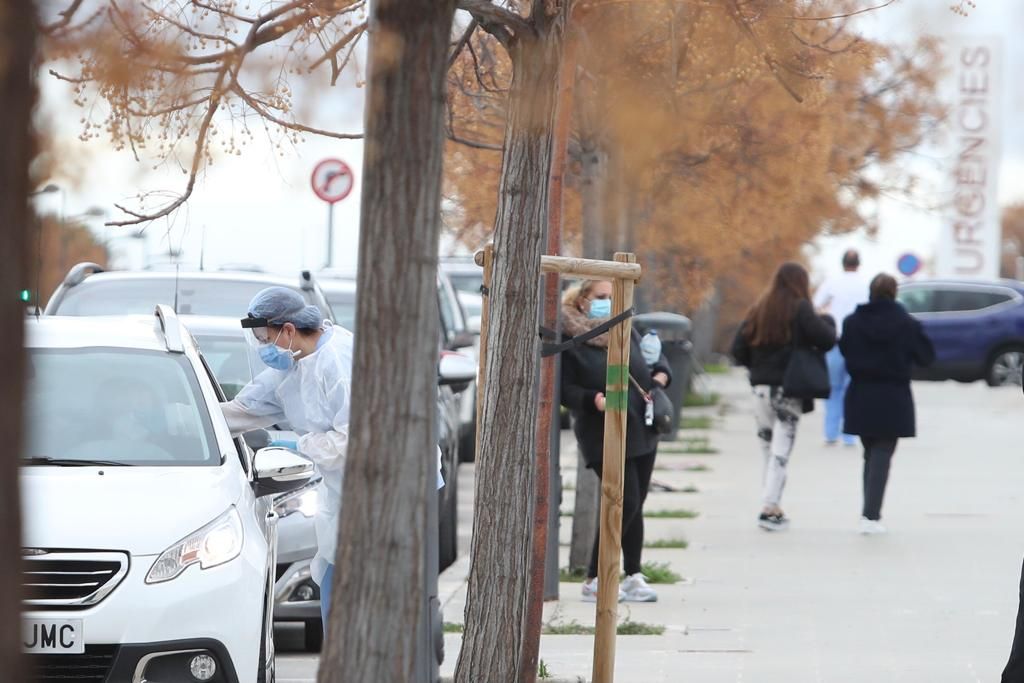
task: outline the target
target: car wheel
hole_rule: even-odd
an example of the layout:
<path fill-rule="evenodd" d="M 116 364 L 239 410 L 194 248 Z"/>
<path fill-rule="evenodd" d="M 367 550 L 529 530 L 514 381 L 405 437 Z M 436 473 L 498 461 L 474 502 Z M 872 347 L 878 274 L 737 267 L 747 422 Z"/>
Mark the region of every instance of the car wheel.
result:
<path fill-rule="evenodd" d="M 304 630 L 304 648 L 307 653 L 316 653 L 321 651 L 323 643 L 324 635 L 323 625 L 320 619 L 305 621 Z"/>
<path fill-rule="evenodd" d="M 451 476 L 450 481 L 446 481 L 445 488 L 450 488 L 447 492 L 447 501 L 439 527 L 439 571 L 442 571 L 455 562 L 457 558 L 457 526 L 458 508 L 457 497 L 458 485 L 457 476 Z"/>
<path fill-rule="evenodd" d="M 999 350 L 994 354 L 989 364 L 986 375 L 986 380 L 989 386 L 1020 386 L 1024 377 L 1024 347 L 1008 347 Z"/>
<path fill-rule="evenodd" d="M 476 434 L 475 429 L 469 431 L 461 436 L 459 442 L 458 456 L 459 463 L 468 463 L 476 461 L 475 460 Z"/>

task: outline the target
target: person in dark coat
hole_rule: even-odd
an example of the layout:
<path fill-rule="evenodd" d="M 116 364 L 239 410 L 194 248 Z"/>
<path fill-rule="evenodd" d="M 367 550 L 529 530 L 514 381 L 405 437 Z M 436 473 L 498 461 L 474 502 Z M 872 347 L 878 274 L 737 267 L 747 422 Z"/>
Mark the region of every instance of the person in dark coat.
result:
<path fill-rule="evenodd" d="M 631 344 L 629 368 L 632 379 L 628 392 L 628 400 L 622 522 L 622 549 L 626 578 L 621 584 L 620 599 L 639 602 L 657 601 L 657 594 L 647 583 L 641 571 L 641 557 L 644 534 L 643 508 L 655 462 L 659 436 L 654 427 L 647 424 L 645 395 L 655 386 L 665 387 L 671 382 L 671 371 L 664 356 L 651 366 L 646 363 L 640 345 L 640 335 L 634 330 Z M 579 451 L 587 466 L 601 478 L 604 442 L 605 397 L 609 332 L 604 333 L 563 353 L 561 368 L 561 402 L 571 413 Z M 608 320 L 611 314 L 612 282 L 589 280 L 567 292 L 563 300 L 563 325 L 567 334 L 574 337 L 591 330 Z M 594 543 L 586 581 L 582 589 L 584 601 L 596 601 L 600 530 Z"/>
<path fill-rule="evenodd" d="M 840 345 L 851 379 L 845 402 L 845 428 L 847 433 L 860 436 L 864 450 L 863 486 L 864 492 L 861 532 L 866 534 L 885 533 L 885 528 L 879 521 L 892 458 L 899 438 L 915 437 L 916 433 L 915 410 L 910 384 L 913 365 L 926 366 L 934 362 L 934 349 L 921 324 L 896 301 L 897 281 L 887 274 L 879 274 L 870 283 L 869 303 L 861 305 L 845 320 Z"/>
<path fill-rule="evenodd" d="M 732 347 L 732 355 L 738 364 L 747 367 L 754 400 L 755 419 L 764 462 L 761 512 L 757 524 L 766 531 L 780 531 L 788 528 L 789 522 L 780 505 L 787 478 L 788 463 L 792 452 L 801 415 L 813 409 L 813 400 L 785 395 L 782 387 L 785 374 L 793 349 L 798 345 L 824 352 L 835 346 L 836 326 L 832 317 L 816 315 L 810 299 L 808 273 L 802 265 L 790 261 L 779 267 L 769 288 L 751 309 L 738 331 Z"/>

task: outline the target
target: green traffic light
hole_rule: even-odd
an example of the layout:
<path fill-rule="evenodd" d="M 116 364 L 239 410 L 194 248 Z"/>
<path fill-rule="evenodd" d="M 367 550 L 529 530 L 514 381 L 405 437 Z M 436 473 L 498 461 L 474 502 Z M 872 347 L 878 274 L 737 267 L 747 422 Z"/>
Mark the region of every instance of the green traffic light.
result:
<path fill-rule="evenodd" d="M 23 289 L 20 293 L 20 300 L 26 303 L 30 302 L 31 298 L 31 293 L 29 289 Z"/>

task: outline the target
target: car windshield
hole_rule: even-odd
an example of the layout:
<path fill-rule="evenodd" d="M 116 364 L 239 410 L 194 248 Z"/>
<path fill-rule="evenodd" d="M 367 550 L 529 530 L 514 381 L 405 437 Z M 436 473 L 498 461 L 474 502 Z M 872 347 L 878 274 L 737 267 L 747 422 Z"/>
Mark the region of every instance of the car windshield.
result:
<path fill-rule="evenodd" d="M 30 464 L 93 462 L 117 465 L 181 466 L 217 465 L 220 461 L 210 419 L 193 369 L 184 355 L 155 351 L 104 348 L 30 349 L 28 361 L 29 385 L 25 404 L 28 441 L 21 457 Z"/>
<path fill-rule="evenodd" d="M 356 298 L 354 292 L 349 292 L 327 291 L 325 295 L 333 311 L 337 324 L 350 331 L 355 332 L 356 312 Z"/>
<path fill-rule="evenodd" d="M 196 339 L 210 368 L 228 400 L 233 400 L 242 388 L 251 381 L 253 374 L 250 362 L 249 348 L 244 336 L 240 334 L 235 336 L 195 334 Z"/>
<path fill-rule="evenodd" d="M 173 275 L 167 278 L 123 278 L 104 280 L 88 280 L 77 286 L 67 289 L 55 312 L 60 315 L 81 316 L 139 314 L 151 315 L 157 304 L 175 305 L 175 280 Z M 244 317 L 252 298 L 261 290 L 274 284 L 270 282 L 183 278 L 178 281 L 177 304 L 176 312 L 180 315 L 224 316 L 236 318 Z M 308 303 L 313 303 L 310 293 L 296 287 L 295 290 L 304 296 Z M 322 312 L 326 317 L 330 312 Z"/>
<path fill-rule="evenodd" d="M 472 294 L 480 294 L 482 284 L 483 284 L 482 270 L 479 274 L 475 273 L 448 273 L 449 280 L 455 289 L 460 292 L 464 292 Z"/>

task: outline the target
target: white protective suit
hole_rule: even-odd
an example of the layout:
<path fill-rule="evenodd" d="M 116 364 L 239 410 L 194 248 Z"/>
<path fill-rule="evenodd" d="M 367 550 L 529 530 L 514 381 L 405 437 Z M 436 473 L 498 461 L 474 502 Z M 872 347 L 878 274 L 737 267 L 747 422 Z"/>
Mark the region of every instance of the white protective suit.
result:
<path fill-rule="evenodd" d="M 318 548 L 311 569 L 314 580 L 321 584 L 327 565 L 335 561 L 342 485 L 347 447 L 352 375 L 353 335 L 345 329 L 328 325 L 325 330 L 326 339 L 322 339 L 315 352 L 296 361 L 291 369 L 284 371 L 266 368 L 230 402 L 222 405 L 223 412 L 233 435 L 287 421 L 299 435 L 298 451 L 315 463 L 324 479 L 315 520 Z"/>

